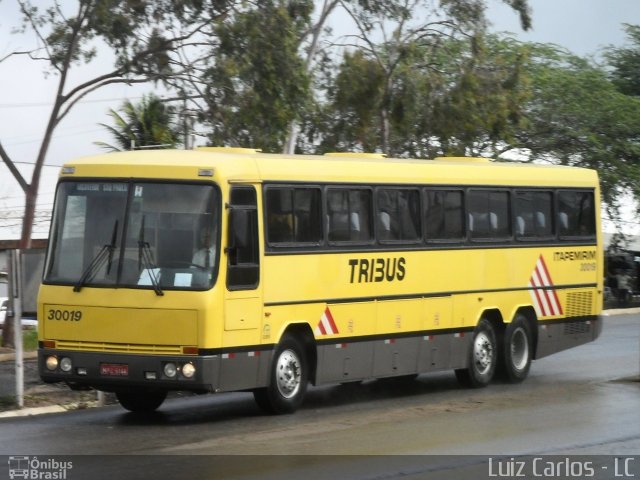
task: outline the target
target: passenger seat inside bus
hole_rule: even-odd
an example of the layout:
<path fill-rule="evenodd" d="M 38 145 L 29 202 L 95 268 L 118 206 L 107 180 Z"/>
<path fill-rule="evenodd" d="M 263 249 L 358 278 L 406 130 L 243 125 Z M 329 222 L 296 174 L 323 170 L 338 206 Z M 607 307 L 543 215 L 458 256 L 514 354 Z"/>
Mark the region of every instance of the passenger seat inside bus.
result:
<path fill-rule="evenodd" d="M 526 224 L 525 219 L 521 216 L 517 216 L 516 219 L 516 232 L 518 236 L 525 236 L 526 232 Z"/>
<path fill-rule="evenodd" d="M 381 240 L 387 240 L 392 239 L 391 228 L 391 218 L 389 213 L 383 211 L 378 214 L 379 224 L 378 222 L 379 228 L 378 235 Z"/>
<path fill-rule="evenodd" d="M 468 214 L 469 226 L 469 230 L 472 234 L 475 232 L 477 236 L 489 235 L 498 231 L 499 226 L 498 215 L 493 212 L 483 213 L 477 212 L 473 212 Z"/>

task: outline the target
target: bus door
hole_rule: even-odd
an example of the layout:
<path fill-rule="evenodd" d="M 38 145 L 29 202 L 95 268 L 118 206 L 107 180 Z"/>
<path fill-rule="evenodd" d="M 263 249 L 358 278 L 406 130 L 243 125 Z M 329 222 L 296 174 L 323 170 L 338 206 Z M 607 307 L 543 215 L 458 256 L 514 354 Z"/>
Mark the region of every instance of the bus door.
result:
<path fill-rule="evenodd" d="M 254 388 L 265 381 L 260 373 L 266 370 L 258 352 L 248 351 L 250 346 L 257 346 L 260 342 L 260 333 L 263 303 L 260 279 L 259 235 L 256 190 L 253 186 L 235 186 L 231 187 L 230 200 L 227 210 L 228 225 L 226 253 L 227 269 L 224 315 L 223 348 L 231 354 L 222 356 L 219 387 L 226 391 L 249 388 Z"/>
<path fill-rule="evenodd" d="M 225 314 L 225 331 L 249 330 L 255 330 L 255 339 L 252 344 L 259 343 L 258 331 L 261 325 L 262 313 L 262 295 L 260 281 L 259 238 L 256 190 L 253 186 L 232 186 L 228 211 L 227 268 Z M 251 341 L 249 337 L 245 341 Z"/>

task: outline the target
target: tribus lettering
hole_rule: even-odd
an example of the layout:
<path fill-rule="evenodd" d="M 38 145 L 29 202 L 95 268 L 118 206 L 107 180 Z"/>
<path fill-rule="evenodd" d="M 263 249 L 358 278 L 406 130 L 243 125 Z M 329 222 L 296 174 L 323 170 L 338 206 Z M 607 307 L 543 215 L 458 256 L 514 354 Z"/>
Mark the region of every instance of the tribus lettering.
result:
<path fill-rule="evenodd" d="M 350 283 L 362 283 L 381 282 L 386 281 L 391 282 L 395 280 L 402 281 L 405 276 L 405 257 L 398 258 L 353 259 L 349 259 L 350 271 Z"/>

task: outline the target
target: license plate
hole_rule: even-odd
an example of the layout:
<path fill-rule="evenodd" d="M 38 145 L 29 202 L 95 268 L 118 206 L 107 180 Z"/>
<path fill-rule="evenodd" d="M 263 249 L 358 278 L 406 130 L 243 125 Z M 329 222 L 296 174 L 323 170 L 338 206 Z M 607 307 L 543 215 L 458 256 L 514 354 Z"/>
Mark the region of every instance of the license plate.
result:
<path fill-rule="evenodd" d="M 100 374 L 104 376 L 128 376 L 128 365 L 124 364 L 100 364 Z"/>

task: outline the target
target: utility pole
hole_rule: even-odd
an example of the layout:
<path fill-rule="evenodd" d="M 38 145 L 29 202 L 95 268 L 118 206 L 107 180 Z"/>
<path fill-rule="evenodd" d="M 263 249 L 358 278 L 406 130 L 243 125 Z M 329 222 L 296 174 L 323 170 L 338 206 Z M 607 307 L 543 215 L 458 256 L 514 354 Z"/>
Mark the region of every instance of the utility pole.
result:
<path fill-rule="evenodd" d="M 9 303 L 8 318 L 4 321 L 8 321 L 12 318 L 14 325 L 15 370 L 16 402 L 19 408 L 24 408 L 24 370 L 23 349 L 22 326 L 22 291 L 21 250 L 9 250 L 9 282 L 8 287 Z"/>

